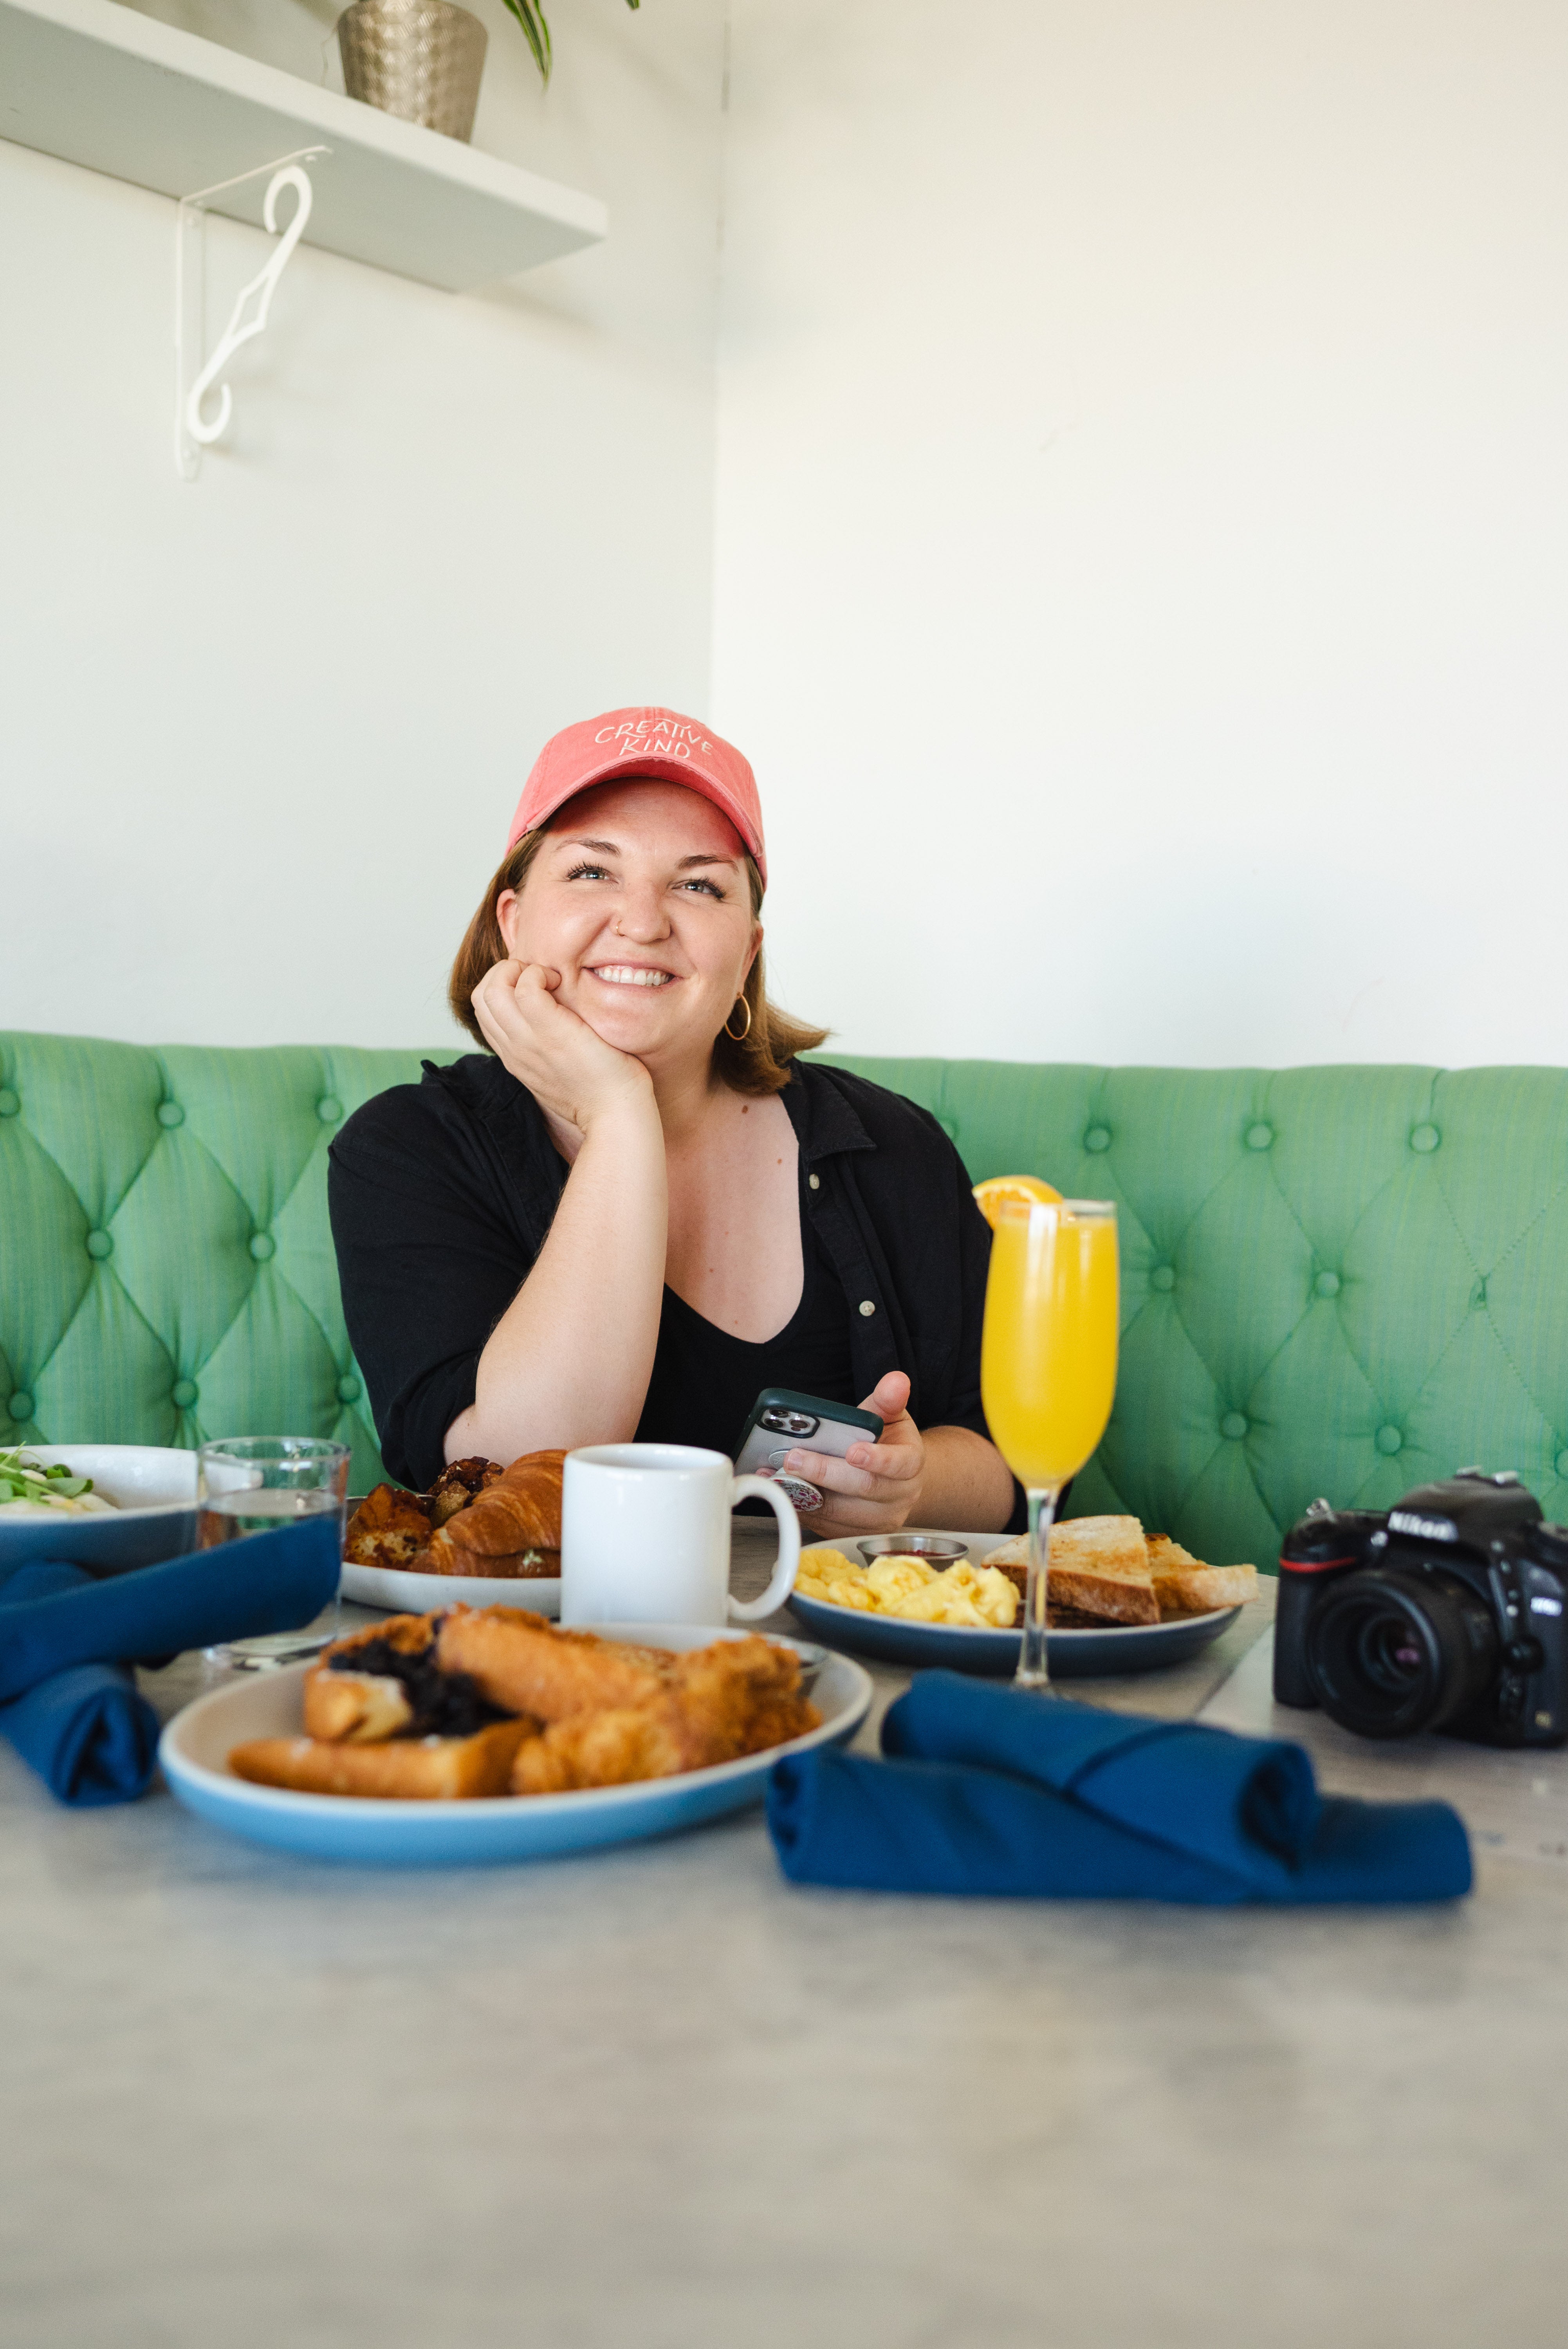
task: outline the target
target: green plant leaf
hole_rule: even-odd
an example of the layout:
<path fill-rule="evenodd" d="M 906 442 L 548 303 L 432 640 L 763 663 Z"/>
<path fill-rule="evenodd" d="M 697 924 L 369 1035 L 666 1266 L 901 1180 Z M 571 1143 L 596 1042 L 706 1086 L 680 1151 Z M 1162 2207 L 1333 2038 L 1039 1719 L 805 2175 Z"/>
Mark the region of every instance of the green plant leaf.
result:
<path fill-rule="evenodd" d="M 520 26 L 540 72 L 543 82 L 547 86 L 553 67 L 553 50 L 551 36 L 542 0 L 504 0 L 504 4 Z M 627 0 L 628 6 L 634 10 L 639 8 L 641 0 Z"/>
<path fill-rule="evenodd" d="M 550 30 L 540 0 L 504 0 L 504 4 L 521 26 L 545 85 L 548 85 L 553 65 L 553 54 Z"/>

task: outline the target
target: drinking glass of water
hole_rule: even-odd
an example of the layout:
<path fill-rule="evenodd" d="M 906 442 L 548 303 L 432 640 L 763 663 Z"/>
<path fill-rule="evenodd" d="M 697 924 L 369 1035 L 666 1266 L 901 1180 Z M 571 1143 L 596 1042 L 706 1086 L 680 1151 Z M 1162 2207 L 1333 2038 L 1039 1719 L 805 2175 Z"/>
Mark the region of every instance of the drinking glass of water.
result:
<path fill-rule="evenodd" d="M 349 1452 L 346 1445 L 327 1440 L 301 1437 L 240 1437 L 204 1443 L 199 1452 L 197 1547 L 203 1550 L 254 1533 L 270 1532 L 306 1516 L 336 1515 L 340 1549 L 345 1522 Z M 338 1634 L 339 1614 L 337 1599 L 311 1623 L 294 1630 L 239 1640 L 205 1651 L 210 1661 L 236 1669 L 263 1669 L 314 1655 Z"/>

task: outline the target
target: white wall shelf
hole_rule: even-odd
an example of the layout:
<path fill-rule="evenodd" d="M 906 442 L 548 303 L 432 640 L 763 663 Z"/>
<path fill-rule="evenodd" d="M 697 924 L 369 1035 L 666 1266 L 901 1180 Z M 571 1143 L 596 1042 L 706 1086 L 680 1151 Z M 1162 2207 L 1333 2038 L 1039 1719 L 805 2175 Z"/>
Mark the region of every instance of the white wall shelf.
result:
<path fill-rule="evenodd" d="M 311 168 L 316 197 L 304 242 L 446 290 L 460 291 L 507 277 L 602 240 L 608 231 L 605 207 L 594 199 L 108 0 L 0 0 L 0 136 L 177 199 L 234 178 L 275 157 L 324 144 L 332 153 Z M 212 210 L 259 225 L 265 182 L 253 179 L 211 199 Z"/>

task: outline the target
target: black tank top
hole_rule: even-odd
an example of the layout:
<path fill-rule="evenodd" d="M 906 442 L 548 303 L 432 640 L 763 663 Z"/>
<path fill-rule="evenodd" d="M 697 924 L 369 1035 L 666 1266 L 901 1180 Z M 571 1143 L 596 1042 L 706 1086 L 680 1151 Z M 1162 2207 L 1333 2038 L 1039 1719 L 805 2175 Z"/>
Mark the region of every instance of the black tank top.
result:
<path fill-rule="evenodd" d="M 711 1323 L 666 1285 L 653 1369 L 637 1434 L 638 1441 L 675 1443 L 711 1448 L 732 1456 L 756 1397 L 763 1387 L 779 1386 L 843 1402 L 856 1403 L 846 1295 L 814 1231 L 804 1195 L 804 1165 L 799 1206 L 804 1278 L 801 1299 L 790 1320 L 774 1337 L 759 1343 L 742 1340 Z"/>

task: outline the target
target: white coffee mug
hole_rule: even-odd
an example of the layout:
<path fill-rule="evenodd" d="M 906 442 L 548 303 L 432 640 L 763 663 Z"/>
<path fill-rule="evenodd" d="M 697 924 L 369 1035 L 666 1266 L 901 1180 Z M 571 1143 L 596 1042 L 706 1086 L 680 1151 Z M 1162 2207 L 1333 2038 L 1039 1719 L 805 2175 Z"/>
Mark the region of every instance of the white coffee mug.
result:
<path fill-rule="evenodd" d="M 792 1505 L 772 1482 L 755 1475 L 735 1476 L 731 1460 L 717 1451 L 673 1444 L 632 1443 L 588 1447 L 568 1453 L 565 1464 L 561 1556 L 561 1621 L 566 1626 L 619 1621 L 722 1625 L 727 1617 L 753 1621 L 783 1605 L 794 1587 L 800 1552 L 799 1523 Z M 729 1595 L 731 1510 L 752 1495 L 769 1502 L 779 1523 L 779 1555 L 773 1577 L 762 1598 L 742 1604 Z"/>

